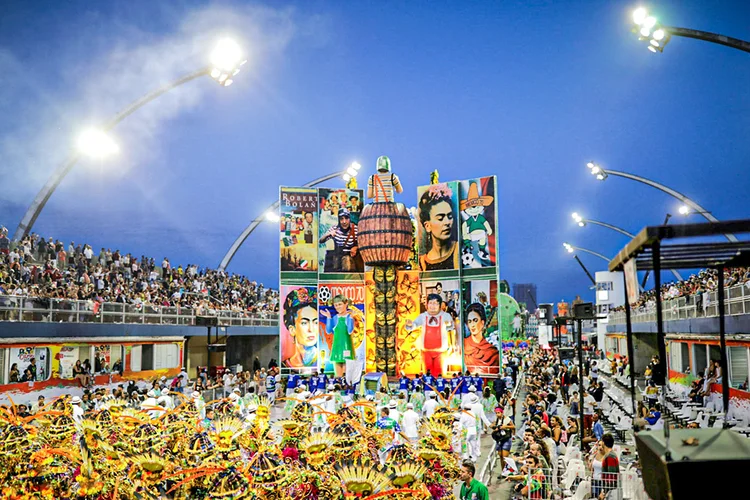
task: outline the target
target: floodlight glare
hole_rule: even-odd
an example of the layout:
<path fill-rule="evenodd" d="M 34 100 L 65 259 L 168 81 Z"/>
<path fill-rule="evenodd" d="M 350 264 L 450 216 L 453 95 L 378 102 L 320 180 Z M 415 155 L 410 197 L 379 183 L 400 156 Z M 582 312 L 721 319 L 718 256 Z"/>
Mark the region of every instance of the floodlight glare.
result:
<path fill-rule="evenodd" d="M 645 27 L 641 28 L 640 33 L 643 37 L 648 37 L 650 34 L 650 28 Z"/>
<path fill-rule="evenodd" d="M 687 215 L 690 213 L 690 209 L 686 204 L 685 206 L 684 204 L 679 207 L 678 212 L 682 215 Z"/>
<path fill-rule="evenodd" d="M 352 162 L 351 167 L 352 168 L 357 171 L 359 171 L 361 168 L 361 164 L 355 161 L 356 162 Z"/>
<path fill-rule="evenodd" d="M 650 45 L 646 48 L 648 48 L 648 50 L 654 53 L 658 52 L 657 51 L 657 50 L 654 46 Z"/>
<path fill-rule="evenodd" d="M 657 40 L 658 41 L 662 40 L 665 36 L 665 31 L 662 29 L 657 29 L 653 34 L 653 39 Z"/>
<path fill-rule="evenodd" d="M 581 221 L 578 221 L 578 226 L 580 227 L 584 227 L 585 225 L 585 221 L 584 223 L 581 219 Z"/>
<path fill-rule="evenodd" d="M 592 162 L 589 162 L 588 161 L 587 166 L 589 169 L 593 169 L 595 166 L 596 165 Z"/>
<path fill-rule="evenodd" d="M 345 171 L 352 177 L 356 177 L 358 172 L 357 171 L 357 170 L 352 167 L 350 167 Z"/>
<path fill-rule="evenodd" d="M 659 46 L 659 42 L 657 40 L 653 39 L 650 40 L 650 45 L 651 45 L 658 48 Z"/>
<path fill-rule="evenodd" d="M 266 219 L 271 222 L 279 222 L 280 218 L 280 217 L 277 213 L 272 211 L 268 211 L 265 215 Z"/>
<path fill-rule="evenodd" d="M 214 68 L 226 72 L 232 72 L 239 66 L 242 64 L 242 51 L 238 43 L 230 38 L 225 38 L 218 41 L 210 57 L 210 61 Z"/>
<path fill-rule="evenodd" d="M 602 169 L 598 166 L 595 166 L 591 169 L 591 173 L 595 175 L 596 174 L 598 174 L 601 170 Z"/>
<path fill-rule="evenodd" d="M 107 133 L 97 129 L 88 129 L 81 133 L 78 139 L 77 145 L 80 152 L 94 158 L 100 159 L 115 154 L 119 152 L 119 147 Z"/>
<path fill-rule="evenodd" d="M 656 25 L 657 21 L 656 18 L 652 16 L 648 16 L 643 22 L 642 26 L 650 29 L 652 28 Z"/>
<path fill-rule="evenodd" d="M 346 172 L 343 176 L 343 180 L 346 182 L 349 182 L 347 181 L 351 180 L 352 176 L 351 176 L 347 173 Z"/>
<path fill-rule="evenodd" d="M 641 25 L 645 20 L 648 14 L 646 9 L 642 7 L 635 9 L 633 13 L 633 20 L 636 25 Z"/>
<path fill-rule="evenodd" d="M 601 174 L 596 175 L 597 180 L 603 181 L 605 178 L 605 176 L 604 175 L 600 173 Z"/>
<path fill-rule="evenodd" d="M 578 213 L 576 212 L 572 213 L 571 215 L 574 220 L 578 220 L 580 217 Z"/>

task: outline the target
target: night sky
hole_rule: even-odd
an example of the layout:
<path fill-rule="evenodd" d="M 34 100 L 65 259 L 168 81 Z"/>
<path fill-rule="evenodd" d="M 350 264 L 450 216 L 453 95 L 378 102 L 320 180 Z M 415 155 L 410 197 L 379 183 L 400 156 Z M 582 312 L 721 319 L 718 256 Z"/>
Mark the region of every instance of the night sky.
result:
<path fill-rule="evenodd" d="M 149 256 L 214 268 L 241 230 L 277 197 L 279 185 L 298 185 L 359 160 L 370 174 L 379 155 L 387 154 L 406 189 L 401 201 L 414 206 L 417 185 L 429 183 L 429 172 L 437 168 L 443 181 L 494 174 L 499 176 L 501 277 L 511 282 L 536 282 L 541 303 L 571 299 L 577 294 L 593 299 L 586 276 L 562 246 L 563 241 L 613 256 L 629 239 L 601 227 L 576 228 L 571 211 L 636 232 L 646 225 L 660 224 L 669 211 L 680 224 L 677 201 L 651 188 L 613 176 L 600 184 L 587 172 L 586 161 L 658 180 L 695 199 L 720 219 L 746 218 L 750 171 L 750 54 L 718 45 L 674 37 L 662 54 L 651 54 L 631 31 L 631 10 L 639 4 L 615 1 L 377 2 L 109 2 L 9 0 L 0 11 L 0 222 L 13 232 L 27 207 L 50 173 L 67 158 L 81 128 L 104 123 L 138 97 L 207 63 L 212 44 L 224 34 L 241 39 L 249 60 L 230 88 L 222 88 L 209 78 L 195 80 L 147 105 L 113 130 L 122 152 L 114 159 L 80 162 L 54 194 L 33 230 L 47 236 Z M 750 1 L 664 1 L 647 5 L 662 23 L 750 39 Z M 275 224 L 266 224 L 249 238 L 229 268 L 276 287 L 278 281 L 278 240 Z M 605 261 L 581 254 L 590 271 L 603 270 Z"/>

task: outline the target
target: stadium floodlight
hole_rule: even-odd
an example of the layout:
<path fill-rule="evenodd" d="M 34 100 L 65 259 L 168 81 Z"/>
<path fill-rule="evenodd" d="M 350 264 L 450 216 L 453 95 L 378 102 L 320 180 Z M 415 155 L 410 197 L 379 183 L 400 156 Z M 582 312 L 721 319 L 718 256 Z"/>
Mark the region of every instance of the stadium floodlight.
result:
<path fill-rule="evenodd" d="M 588 162 L 587 165 L 590 171 L 590 173 L 596 177 L 596 179 L 601 181 L 605 180 L 608 176 L 607 172 L 603 168 L 597 164 L 593 162 Z"/>
<path fill-rule="evenodd" d="M 280 216 L 274 211 L 270 210 L 265 213 L 265 217 L 267 221 L 274 222 L 279 222 L 280 220 Z"/>
<path fill-rule="evenodd" d="M 686 204 L 685 206 L 684 204 L 679 207 L 678 212 L 682 215 L 687 215 L 690 213 L 690 209 Z"/>
<path fill-rule="evenodd" d="M 224 38 L 218 41 L 210 56 L 211 69 L 209 73 L 212 78 L 224 87 L 230 86 L 233 82 L 232 77 L 238 74 L 241 66 L 248 62 L 243 56 L 243 52 L 239 44 L 231 38 Z"/>
<path fill-rule="evenodd" d="M 750 42 L 743 40 L 714 33 L 693 29 L 669 26 L 662 26 L 655 16 L 649 14 L 647 10 L 643 7 L 639 7 L 633 11 L 632 18 L 633 24 L 633 32 L 636 32 L 640 41 L 646 42 L 646 46 L 652 53 L 662 52 L 667 43 L 669 42 L 672 36 L 678 36 L 706 41 L 730 47 L 750 53 Z"/>
<path fill-rule="evenodd" d="M 600 167 L 600 173 L 596 175 L 596 178 L 601 181 L 606 179 L 610 175 L 621 177 L 639 182 L 652 187 L 670 195 L 692 209 L 689 213 L 696 213 L 701 215 L 710 222 L 719 222 L 719 220 L 693 200 L 681 193 L 669 187 L 644 177 L 629 173 L 610 169 L 605 169 Z M 724 234 L 728 241 L 737 242 L 737 238 L 732 234 Z M 588 162 L 587 166 L 591 171 L 596 164 L 593 162 Z"/>
<path fill-rule="evenodd" d="M 113 155 L 119 152 L 119 147 L 109 134 L 99 129 L 91 129 L 83 130 L 78 138 L 77 145 L 79 151 L 88 156 L 97 159 L 105 158 Z"/>
<path fill-rule="evenodd" d="M 344 181 L 349 182 L 352 178 L 356 178 L 361 168 L 361 164 L 355 161 L 350 164 L 350 165 L 342 176 Z"/>
<path fill-rule="evenodd" d="M 569 253 L 573 253 L 574 251 L 573 247 L 569 244 L 565 242 L 564 241 L 563 246 L 566 250 Z"/>

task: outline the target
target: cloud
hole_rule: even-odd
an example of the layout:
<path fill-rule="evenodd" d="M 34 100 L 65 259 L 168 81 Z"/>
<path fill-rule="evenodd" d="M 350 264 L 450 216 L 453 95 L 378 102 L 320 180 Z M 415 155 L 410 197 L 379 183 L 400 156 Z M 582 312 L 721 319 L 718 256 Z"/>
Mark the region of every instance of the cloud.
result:
<path fill-rule="evenodd" d="M 63 47 L 61 61 L 49 62 L 56 74 L 46 75 L 37 83 L 28 74 L 29 70 L 20 56 L 6 49 L 0 49 L 0 85 L 4 90 L 0 102 L 0 112 L 7 111 L 16 119 L 0 130 L 0 172 L 1 198 L 9 202 L 27 203 L 49 176 L 69 155 L 77 133 L 84 126 L 103 125 L 134 100 L 207 64 L 212 47 L 219 38 L 226 36 L 234 37 L 247 51 L 248 67 L 271 66 L 282 57 L 287 46 L 302 32 L 303 37 L 314 36 L 307 22 L 302 30 L 298 14 L 292 9 L 276 9 L 260 6 L 212 6 L 176 11 L 166 5 L 161 11 L 173 29 L 166 33 L 150 32 L 123 22 L 116 15 L 79 36 L 87 41 Z M 170 120 L 197 105 L 206 93 L 220 91 L 217 84 L 205 77 L 205 81 L 192 82 L 159 97 L 157 103 L 149 103 L 137 111 L 137 119 L 126 120 L 114 130 L 118 141 L 126 144 L 116 169 L 122 176 L 145 158 L 151 159 L 160 154 L 158 138 Z M 85 164 L 73 170 L 73 177 L 86 174 Z M 60 186 L 63 192 L 74 186 L 75 182 L 65 182 Z"/>

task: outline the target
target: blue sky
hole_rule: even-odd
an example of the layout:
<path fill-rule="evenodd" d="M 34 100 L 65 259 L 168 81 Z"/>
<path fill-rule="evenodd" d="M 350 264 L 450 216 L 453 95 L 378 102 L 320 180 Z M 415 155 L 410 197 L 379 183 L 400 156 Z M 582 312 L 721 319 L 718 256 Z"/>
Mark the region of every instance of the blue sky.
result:
<path fill-rule="evenodd" d="M 428 183 L 430 170 L 438 168 L 443 181 L 490 174 L 499 175 L 501 277 L 511 282 L 536 282 L 541 302 L 592 296 L 585 274 L 562 248 L 563 240 L 612 256 L 628 239 L 598 227 L 576 228 L 569 214 L 573 211 L 635 231 L 662 221 L 666 212 L 676 213 L 677 201 L 646 186 L 615 177 L 598 184 L 583 165 L 592 158 L 606 167 L 654 178 L 697 200 L 721 219 L 747 218 L 746 192 L 750 184 L 750 54 L 703 42 L 675 37 L 661 54 L 650 54 L 630 31 L 631 1 L 405 2 L 136 2 L 10 2 L 0 12 L 0 165 L 0 223 L 13 230 L 44 180 L 68 155 L 77 133 L 84 126 L 105 122 L 132 100 L 206 62 L 212 42 L 224 33 L 239 37 L 247 48 L 249 61 L 231 87 L 223 89 L 207 78 L 188 83 L 138 111 L 114 131 L 123 152 L 114 160 L 80 162 L 52 197 L 34 229 L 42 234 L 151 256 L 215 267 L 240 231 L 277 197 L 278 185 L 298 185 L 356 160 L 372 171 L 377 155 L 388 154 L 407 189 L 403 201 L 414 205 L 417 185 Z M 750 3 L 741 1 L 648 3 L 664 23 L 749 39 Z M 278 242 L 272 224 L 255 231 L 229 268 L 276 286 Z M 593 273 L 605 262 L 581 255 Z"/>

